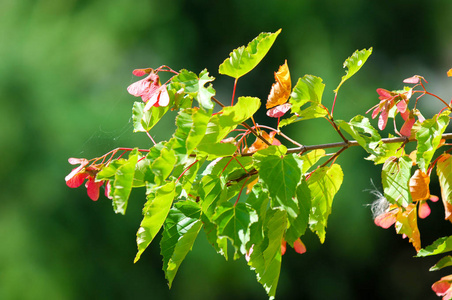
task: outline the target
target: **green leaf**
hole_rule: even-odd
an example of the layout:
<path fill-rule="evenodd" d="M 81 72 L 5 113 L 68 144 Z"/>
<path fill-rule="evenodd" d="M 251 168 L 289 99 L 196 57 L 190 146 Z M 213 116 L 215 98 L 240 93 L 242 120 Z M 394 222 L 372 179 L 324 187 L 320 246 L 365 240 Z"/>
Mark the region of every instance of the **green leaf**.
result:
<path fill-rule="evenodd" d="M 435 242 L 428 246 L 422 249 L 417 253 L 417 257 L 422 257 L 440 254 L 452 251 L 452 236 L 448 236 L 450 237 L 442 237 L 436 240 Z"/>
<path fill-rule="evenodd" d="M 210 218 L 214 213 L 217 206 L 227 200 L 226 197 L 227 193 L 226 188 L 226 179 L 222 176 L 211 175 L 207 175 L 202 178 L 199 189 L 198 194 L 202 203 L 202 212 Z"/>
<path fill-rule="evenodd" d="M 311 212 L 309 218 L 310 229 L 317 234 L 322 244 L 325 239 L 325 229 L 327 225 L 328 216 L 330 215 L 334 197 L 341 185 L 343 180 L 343 173 L 341 167 L 334 163 L 332 166 L 319 168 L 311 175 L 308 181 L 308 185 L 311 192 Z"/>
<path fill-rule="evenodd" d="M 201 154 L 202 155 L 207 155 L 207 159 L 209 160 L 213 160 L 217 158 L 229 156 L 231 156 L 237 151 L 237 147 L 235 145 L 228 143 L 216 143 L 214 144 L 202 144 L 198 145 L 197 149 Z"/>
<path fill-rule="evenodd" d="M 321 149 L 317 149 L 309 152 L 301 156 L 300 158 L 302 161 L 302 174 L 304 174 L 315 164 L 323 157 L 325 156 L 325 150 Z"/>
<path fill-rule="evenodd" d="M 250 42 L 246 47 L 242 46 L 232 51 L 229 56 L 219 67 L 219 73 L 225 75 L 232 77 L 237 79 L 254 69 L 269 51 L 275 40 L 281 31 L 281 29 L 274 33 L 262 33 Z"/>
<path fill-rule="evenodd" d="M 142 187 L 146 185 L 146 182 L 155 182 L 155 176 L 152 171 L 150 167 L 152 160 L 148 159 L 147 157 L 139 156 L 138 159 L 137 163 L 135 167 L 135 172 L 133 182 L 133 188 L 138 187 Z"/>
<path fill-rule="evenodd" d="M 205 69 L 199 74 L 199 78 L 195 73 L 182 69 L 179 74 L 172 78 L 172 83 L 180 83 L 184 85 L 185 92 L 191 97 L 197 100 L 201 108 L 202 108 L 206 111 L 213 109 L 214 105 L 211 99 L 215 95 L 215 91 L 210 83 L 206 88 L 204 85 L 216 79 L 210 76 L 207 70 Z"/>
<path fill-rule="evenodd" d="M 172 139 L 168 142 L 168 146 L 175 151 L 176 154 L 180 163 L 184 162 L 197 146 L 204 137 L 211 114 L 211 110 L 207 112 L 198 108 L 188 108 L 180 111 L 176 119 L 177 128 Z"/>
<path fill-rule="evenodd" d="M 299 79 L 292 92 L 289 101 L 291 105 L 291 113 L 295 115 L 288 119 L 285 119 L 280 122 L 280 127 L 296 122 L 309 119 L 323 117 L 328 113 L 326 108 L 321 103 L 323 93 L 325 85 L 323 83 L 321 78 L 311 75 L 305 75 L 304 77 Z"/>
<path fill-rule="evenodd" d="M 368 58 L 372 53 L 372 47 L 367 50 L 365 49 L 358 51 L 359 50 L 356 51 L 344 62 L 343 67 L 349 69 L 346 71 L 346 75 L 343 76 L 341 81 L 337 88 L 333 92 L 337 94 L 338 91 L 342 84 L 356 73 L 357 73 L 367 60 Z"/>
<path fill-rule="evenodd" d="M 378 156 L 384 155 L 386 151 L 385 150 L 384 144 L 381 140 L 381 137 L 379 133 L 370 123 L 369 119 L 360 115 L 357 115 L 351 119 L 348 123 L 342 120 L 337 120 L 336 123 L 338 124 L 339 128 L 344 130 L 354 138 L 364 150 L 373 155 Z"/>
<path fill-rule="evenodd" d="M 366 160 L 370 160 L 374 162 L 375 165 L 384 163 L 386 160 L 393 156 L 396 157 L 400 157 L 405 155 L 404 147 L 401 147 L 402 143 L 403 142 L 398 142 L 400 143 L 382 143 L 380 146 L 384 152 L 378 155 L 376 155 L 372 154 L 365 158 Z M 389 138 L 393 137 L 392 135 L 388 135 Z"/>
<path fill-rule="evenodd" d="M 217 233 L 219 238 L 225 237 L 230 240 L 235 248 L 235 252 L 234 259 L 235 259 L 246 253 L 246 245 L 250 240 L 250 226 L 258 221 L 258 216 L 255 210 L 247 203 L 238 203 L 234 205 L 228 201 L 219 206 L 216 210 L 213 220 L 217 225 Z"/>
<path fill-rule="evenodd" d="M 224 238 L 219 238 L 217 234 L 217 228 L 216 224 L 211 221 L 205 214 L 202 214 L 201 216 L 203 224 L 204 224 L 204 231 L 205 231 L 208 242 L 213 246 L 217 253 L 223 256 L 227 261 L 228 259 L 227 244 L 227 238 L 223 237 Z"/>
<path fill-rule="evenodd" d="M 263 191 L 260 183 L 256 183 L 247 198 L 247 203 L 255 210 L 258 215 L 258 222 L 253 223 L 250 228 L 250 240 L 246 246 L 247 252 L 254 244 L 258 245 L 263 242 L 264 234 L 264 224 L 266 224 L 266 215 L 268 207 L 269 202 L 269 198 L 267 193 Z"/>
<path fill-rule="evenodd" d="M 155 185 L 162 185 L 171 173 L 173 169 L 176 162 L 176 157 L 174 151 L 165 147 L 165 148 L 161 149 L 160 156 L 154 159 L 151 165 L 151 169 L 155 176 Z"/>
<path fill-rule="evenodd" d="M 302 178 L 301 170 L 302 168 L 302 162 L 296 154 L 290 154 L 283 157 L 274 155 L 268 156 L 264 156 L 258 161 L 259 179 L 263 186 L 263 187 L 267 189 L 269 194 L 272 199 L 272 208 L 280 207 L 287 211 L 289 216 L 296 218 L 297 216 L 298 206 L 295 199 L 297 187 Z"/>
<path fill-rule="evenodd" d="M 178 183 L 182 186 L 182 189 L 186 192 L 183 192 L 184 196 L 190 194 L 193 190 L 195 195 L 197 195 L 197 187 L 198 186 L 194 185 L 198 172 L 205 161 L 205 158 L 198 158 L 190 157 L 190 158 L 185 165 L 178 165 L 173 171 L 173 176 L 179 179 Z"/>
<path fill-rule="evenodd" d="M 160 243 L 161 247 L 161 253 L 163 257 L 163 269 L 170 288 L 173 280 L 181 263 L 191 249 L 202 226 L 201 217 L 201 209 L 197 203 L 190 201 L 183 201 L 175 204 L 173 208 L 169 212 L 164 224 L 162 239 Z"/>
<path fill-rule="evenodd" d="M 412 160 L 408 157 L 404 156 L 399 158 L 395 157 L 392 157 L 387 160 L 383 166 L 382 175 L 382 182 L 385 196 L 388 201 L 393 204 L 397 204 L 401 206 L 406 207 L 412 202 L 410 193 L 409 188 L 409 182 L 411 175 Z"/>
<path fill-rule="evenodd" d="M 448 255 L 444 257 L 433 266 L 428 270 L 430 271 L 436 271 L 449 266 L 452 266 L 452 256 Z"/>
<path fill-rule="evenodd" d="M 288 243 L 292 246 L 295 241 L 304 234 L 308 225 L 310 212 L 311 208 L 311 194 L 308 186 L 305 180 L 301 180 L 303 181 L 297 187 L 295 200 L 297 205 L 296 217 L 294 218 L 290 215 L 288 215 L 289 224 L 289 228 L 287 229 L 285 238 Z"/>
<path fill-rule="evenodd" d="M 157 188 L 147 196 L 147 201 L 143 209 L 143 213 L 144 217 L 137 232 L 137 241 L 138 251 L 134 261 L 135 263 L 139 260 L 141 255 L 152 241 L 162 226 L 170 210 L 175 194 L 175 182 L 169 182 L 164 185 Z"/>
<path fill-rule="evenodd" d="M 250 256 L 249 265 L 256 273 L 257 279 L 263 286 L 270 298 L 270 299 L 274 299 L 279 278 L 282 258 L 281 251 L 281 245 L 284 234 L 287 227 L 287 216 L 285 211 L 277 210 L 269 210 L 264 228 L 265 228 L 265 238 L 261 244 L 257 244 L 253 246 L 253 251 Z"/>
<path fill-rule="evenodd" d="M 133 106 L 133 112 L 132 116 L 133 124 L 134 129 L 133 132 L 147 132 L 152 129 L 169 109 L 169 105 L 164 107 L 157 107 L 153 106 L 148 111 L 144 111 L 145 103 L 143 102 L 135 102 Z"/>
<path fill-rule="evenodd" d="M 430 162 L 434 154 L 440 143 L 441 137 L 446 128 L 449 123 L 449 117 L 450 111 L 446 110 L 446 111 L 439 115 L 435 115 L 432 119 L 428 119 L 421 123 L 416 135 L 417 144 L 416 161 L 420 168 L 423 172 L 427 172 Z"/>
<path fill-rule="evenodd" d="M 123 159 L 115 160 L 111 162 L 104 172 L 99 172 L 97 179 L 106 179 L 107 175 L 110 180 L 110 190 L 109 197 L 111 197 L 113 206 L 115 213 L 125 214 L 127 207 L 128 201 L 133 185 L 135 170 L 138 158 L 138 151 L 139 150 L 135 149 L 129 153 L 129 157 L 127 160 Z M 114 178 L 112 178 L 112 173 L 114 170 Z"/>
<path fill-rule="evenodd" d="M 239 97 L 237 103 L 233 106 L 224 107 L 222 110 L 211 117 L 207 125 L 206 134 L 199 144 L 199 147 L 203 148 L 206 151 L 205 147 L 210 147 L 210 145 L 217 143 L 223 139 L 238 125 L 250 118 L 259 109 L 261 102 L 259 98 L 253 97 Z"/>

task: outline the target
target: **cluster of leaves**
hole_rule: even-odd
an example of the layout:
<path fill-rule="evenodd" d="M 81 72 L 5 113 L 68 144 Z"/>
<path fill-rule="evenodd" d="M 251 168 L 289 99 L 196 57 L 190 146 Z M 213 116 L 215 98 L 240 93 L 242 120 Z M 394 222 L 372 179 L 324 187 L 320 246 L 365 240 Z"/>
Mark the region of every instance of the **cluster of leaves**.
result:
<path fill-rule="evenodd" d="M 397 232 L 406 235 L 421 255 L 420 237 L 416 222 L 418 209 L 422 217 L 427 215 L 426 199 L 436 200 L 428 191 L 429 175 L 435 165 L 440 179 L 446 211 L 446 218 L 452 219 L 451 158 L 447 153 L 432 161 L 436 149 L 445 143 L 440 138 L 449 122 L 450 106 L 431 119 L 425 120 L 416 108 L 408 109 L 409 98 L 416 93 L 429 94 L 424 87 L 425 79 L 417 75 L 407 81 L 415 86 L 393 93 L 379 88 L 380 102 L 374 109 L 373 118 L 380 114 L 379 127 L 383 130 L 388 118 L 395 118 L 399 111 L 406 122 L 400 131 L 395 132 L 403 138 L 398 144 L 384 140 L 366 117 L 356 116 L 348 122 L 332 118 L 339 88 L 362 67 L 372 52 L 372 48 L 357 51 L 345 61 L 346 74 L 334 91 L 335 97 L 331 111 L 322 104 L 324 85 L 321 78 L 311 75 L 301 76 L 293 88 L 287 61 L 275 73 L 275 80 L 266 102 L 267 115 L 279 119 L 277 128 L 255 124 L 253 117 L 263 102 L 256 97 L 242 96 L 235 101 L 235 89 L 238 79 L 254 69 L 270 49 L 281 30 L 274 33 L 262 33 L 247 45 L 235 49 L 219 67 L 219 73 L 235 79 L 231 106 L 226 106 L 216 99 L 212 83 L 215 79 L 205 69 L 198 74 L 184 69 L 177 72 L 166 66 L 134 70 L 133 75 L 146 77 L 128 87 L 129 93 L 143 99 L 133 104 L 133 118 L 134 132 L 145 132 L 153 143 L 151 149 L 123 148 L 115 149 L 100 157 L 89 160 L 70 158 L 70 164 L 80 164 L 65 178 L 69 187 L 78 187 L 86 180 L 88 195 L 92 200 L 98 200 L 100 187 L 105 183 L 105 196 L 112 200 L 115 213 L 125 214 L 132 188 L 144 188 L 146 195 L 142 220 L 137 233 L 138 252 L 135 258 L 135 263 L 161 230 L 162 236 L 160 244 L 164 271 L 170 287 L 179 267 L 192 247 L 199 233 L 203 231 L 216 251 L 227 259 L 232 250 L 234 259 L 244 258 L 270 297 L 275 296 L 281 265 L 281 259 L 287 244 L 301 254 L 307 250 L 301 239 L 309 227 L 324 243 L 328 218 L 331 213 L 333 200 L 343 181 L 343 172 L 336 159 L 346 148 L 359 144 L 371 155 L 367 158 L 378 164 L 383 163 L 382 179 L 384 190 L 375 223 L 386 228 L 395 223 Z M 284 134 L 281 127 L 312 118 L 322 118 L 328 121 L 343 141 L 338 152 L 328 155 L 322 147 L 304 146 Z M 149 132 L 170 110 L 177 112 L 175 131 L 169 140 L 156 143 Z M 405 143 L 414 139 L 418 141 L 417 152 L 407 155 L 404 150 Z M 159 72 L 169 72 L 174 75 L 164 85 L 160 81 Z M 280 142 L 284 139 L 284 143 L 292 143 L 295 148 L 289 148 Z M 411 176 L 413 164 L 419 169 Z M 354 141 L 347 139 L 343 133 L 349 134 Z M 288 117 L 280 120 L 288 112 Z"/>

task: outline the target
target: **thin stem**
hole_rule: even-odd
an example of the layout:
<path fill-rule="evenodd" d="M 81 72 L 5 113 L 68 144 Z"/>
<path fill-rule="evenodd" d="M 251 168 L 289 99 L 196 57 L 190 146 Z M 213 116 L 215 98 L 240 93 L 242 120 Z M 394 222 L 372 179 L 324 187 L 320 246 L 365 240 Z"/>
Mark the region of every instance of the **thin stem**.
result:
<path fill-rule="evenodd" d="M 332 106 L 331 113 L 331 118 L 333 116 L 334 112 L 335 105 L 337 97 L 337 93 L 335 93 L 335 95 Z"/>
<path fill-rule="evenodd" d="M 195 164 L 200 160 L 196 160 L 186 168 L 177 179 L 176 182 L 178 182 L 183 175 Z"/>
<path fill-rule="evenodd" d="M 238 78 L 236 78 L 234 82 L 233 92 L 232 97 L 231 106 L 233 106 L 234 102 L 235 95 L 237 82 L 238 80 Z"/>
<path fill-rule="evenodd" d="M 149 133 L 150 132 L 146 131 L 147 136 L 150 138 L 154 145 L 156 145 L 156 142 L 155 141 Z"/>
<path fill-rule="evenodd" d="M 238 194 L 236 202 L 235 201 L 234 206 L 236 206 L 239 200 L 244 187 L 245 187 L 246 184 L 250 177 L 247 177 L 243 185 L 242 184 L 242 188 L 240 190 L 239 194 Z"/>

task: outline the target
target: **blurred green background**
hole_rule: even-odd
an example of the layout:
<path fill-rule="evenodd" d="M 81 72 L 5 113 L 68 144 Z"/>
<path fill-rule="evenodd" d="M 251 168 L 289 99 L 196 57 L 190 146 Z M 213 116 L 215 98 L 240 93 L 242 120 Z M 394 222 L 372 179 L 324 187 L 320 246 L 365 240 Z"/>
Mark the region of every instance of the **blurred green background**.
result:
<path fill-rule="evenodd" d="M 127 94 L 126 87 L 137 79 L 130 73 L 134 68 L 155 67 L 165 64 L 176 70 L 185 68 L 198 73 L 206 67 L 216 79 L 217 99 L 229 104 L 232 91 L 233 79 L 218 75 L 218 66 L 234 48 L 246 44 L 261 32 L 283 29 L 272 49 L 259 67 L 239 81 L 237 94 L 257 96 L 265 101 L 274 80 L 273 74 L 287 58 L 293 83 L 305 74 L 321 76 L 326 84 L 323 103 L 331 107 L 333 92 L 343 75 L 342 62 L 357 49 L 374 47 L 374 53 L 360 72 L 341 88 L 335 111 L 336 119 L 348 119 L 364 112 L 379 101 L 375 88 L 401 89 L 403 79 L 419 73 L 432 83 L 427 87 L 448 101 L 452 94 L 452 80 L 444 75 L 452 65 L 452 0 L 315 1 L 311 0 L 258 1 L 106 0 L 79 1 L 75 0 L 1 0 L 0 5 L 0 121 L 3 128 L 0 132 L 0 299 L 266 299 L 266 294 L 242 259 L 227 262 L 214 251 L 202 234 L 180 269 L 170 291 L 165 283 L 158 243 L 154 241 L 137 264 L 132 264 L 136 251 L 135 234 L 141 220 L 144 191 L 134 191 L 126 217 L 114 214 L 109 200 L 103 197 L 95 203 L 88 199 L 85 188 L 69 189 L 63 179 L 71 170 L 67 157 L 96 157 L 118 146 L 150 147 L 149 139 L 143 134 L 132 134 L 131 107 L 135 98 Z M 353 148 L 342 154 L 338 161 L 344 170 L 345 180 L 335 200 L 329 221 L 326 241 L 322 246 L 314 234 L 308 233 L 304 239 L 308 252 L 300 256 L 290 248 L 284 257 L 276 299 L 437 299 L 429 286 L 448 272 L 427 272 L 438 258 L 416 259 L 414 249 L 391 229 L 384 230 L 374 225 L 368 204 L 373 201 L 371 179 L 380 190 L 380 167 L 362 159 L 366 154 L 361 149 Z M 304 144 L 313 144 L 341 141 L 324 119 L 289 126 L 285 132 Z M 432 216 L 420 223 L 423 246 L 427 245 L 440 236 L 450 234 L 451 224 L 444 221 L 441 203 L 432 205 Z M 175 120 L 167 119 L 152 132 L 156 140 L 166 139 Z M 439 107 L 433 99 L 423 100 L 426 117 L 431 117 Z M 258 122 L 275 125 L 262 111 Z M 433 178 L 432 193 L 438 195 L 437 182 Z"/>

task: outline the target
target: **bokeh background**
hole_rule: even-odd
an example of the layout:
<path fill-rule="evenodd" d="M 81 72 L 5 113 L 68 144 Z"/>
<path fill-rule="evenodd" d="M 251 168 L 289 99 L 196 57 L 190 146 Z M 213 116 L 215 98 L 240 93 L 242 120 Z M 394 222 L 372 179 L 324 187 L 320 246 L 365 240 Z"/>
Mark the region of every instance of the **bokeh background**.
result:
<path fill-rule="evenodd" d="M 228 262 L 214 252 L 202 233 L 179 270 L 171 291 L 165 282 L 157 239 L 148 249 L 137 264 L 132 264 L 136 251 L 135 234 L 141 220 L 144 191 L 133 191 L 127 216 L 115 215 L 107 198 L 92 203 L 84 189 L 69 189 L 63 179 L 71 170 L 67 157 L 96 157 L 118 146 L 150 147 L 148 137 L 132 133 L 131 110 L 134 98 L 126 93 L 126 87 L 137 79 L 130 73 L 134 68 L 155 67 L 165 64 L 176 70 L 185 68 L 198 73 L 205 68 L 217 79 L 214 84 L 219 99 L 228 104 L 232 91 L 233 79 L 218 75 L 218 66 L 234 48 L 246 44 L 261 32 L 282 30 L 273 47 L 259 67 L 239 81 L 237 94 L 256 96 L 265 100 L 273 82 L 273 73 L 287 58 L 293 82 L 307 73 L 322 77 L 326 85 L 323 101 L 330 108 L 334 90 L 344 72 L 342 62 L 357 49 L 373 47 L 374 53 L 360 72 L 341 88 L 335 112 L 335 118 L 347 120 L 357 114 L 361 114 L 378 102 L 375 88 L 402 89 L 403 79 L 419 73 L 431 81 L 427 88 L 449 101 L 452 94 L 452 79 L 446 77 L 447 70 L 452 67 L 452 0 L 311 1 L 235 0 L 220 1 L 188 0 L 91 0 L 1 0 L 0 5 L 0 199 L 0 299 L 267 299 L 266 294 L 242 259 Z M 381 188 L 380 167 L 362 159 L 366 155 L 363 150 L 353 147 L 339 157 L 345 176 L 343 186 L 336 197 L 328 224 L 326 241 L 322 246 L 314 234 L 308 232 L 304 240 L 309 252 L 300 256 L 290 249 L 284 255 L 277 299 L 437 299 L 430 288 L 432 283 L 449 272 L 427 272 L 438 258 L 416 259 L 414 249 L 391 229 L 385 230 L 374 226 L 369 205 L 374 200 L 368 189 Z M 304 144 L 312 144 L 341 141 L 324 119 L 289 126 L 285 132 Z M 427 245 L 440 236 L 451 234 L 451 224 L 444 221 L 441 203 L 432 205 L 432 216 L 420 223 L 423 246 Z M 167 119 L 152 132 L 156 140 L 167 139 L 175 120 Z M 422 103 L 425 115 L 430 118 L 440 108 L 434 100 L 425 98 Z M 275 124 L 262 112 L 257 122 Z M 432 193 L 439 195 L 437 181 L 433 178 Z"/>

